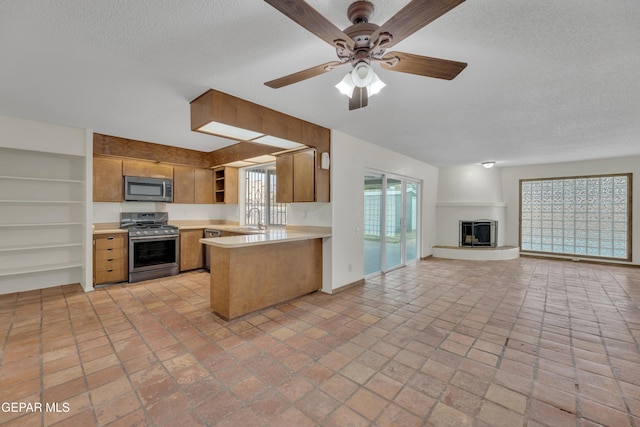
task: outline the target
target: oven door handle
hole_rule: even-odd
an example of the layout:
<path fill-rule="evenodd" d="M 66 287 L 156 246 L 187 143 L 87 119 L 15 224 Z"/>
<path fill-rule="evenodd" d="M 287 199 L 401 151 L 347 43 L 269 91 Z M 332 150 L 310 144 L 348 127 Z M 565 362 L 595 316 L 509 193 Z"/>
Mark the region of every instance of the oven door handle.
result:
<path fill-rule="evenodd" d="M 129 237 L 130 242 L 131 241 L 135 241 L 156 240 L 175 240 L 179 237 L 176 235 L 160 235 L 156 236 L 147 236 L 133 237 Z"/>

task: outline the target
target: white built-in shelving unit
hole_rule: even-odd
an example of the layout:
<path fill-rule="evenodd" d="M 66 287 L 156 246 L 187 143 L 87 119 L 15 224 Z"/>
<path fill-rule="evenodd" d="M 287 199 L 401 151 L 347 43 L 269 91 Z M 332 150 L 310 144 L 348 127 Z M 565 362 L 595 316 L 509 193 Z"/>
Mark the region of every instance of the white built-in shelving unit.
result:
<path fill-rule="evenodd" d="M 85 282 L 87 259 L 87 165 L 83 147 L 81 155 L 9 148 L 0 146 L 0 293 L 6 293 L 45 288 L 60 285 Z"/>

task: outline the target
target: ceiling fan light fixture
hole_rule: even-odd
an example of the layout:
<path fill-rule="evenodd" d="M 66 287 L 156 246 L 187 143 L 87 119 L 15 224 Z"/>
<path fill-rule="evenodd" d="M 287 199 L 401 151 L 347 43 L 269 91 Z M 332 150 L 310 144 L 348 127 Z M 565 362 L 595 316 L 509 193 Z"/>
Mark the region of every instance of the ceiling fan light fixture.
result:
<path fill-rule="evenodd" d="M 355 86 L 362 87 L 366 87 L 373 81 L 373 77 L 375 74 L 369 64 L 365 62 L 360 62 L 355 65 L 351 73 L 351 77 Z"/>
<path fill-rule="evenodd" d="M 351 74 L 352 73 L 347 73 L 343 79 L 337 84 L 335 86 L 340 92 L 341 93 L 351 98 L 355 85 L 352 79 Z"/>
<path fill-rule="evenodd" d="M 346 74 L 342 80 L 334 86 L 342 93 L 350 98 L 353 96 L 355 86 L 356 87 L 366 87 L 367 89 L 368 96 L 372 96 L 380 92 L 386 85 L 378 76 L 369 65 L 365 63 L 361 63 L 363 66 L 358 67 L 359 63 L 351 72 Z M 370 82 L 363 86 L 361 85 L 365 80 Z M 359 78 L 364 75 L 365 79 Z"/>
<path fill-rule="evenodd" d="M 486 161 L 488 162 L 483 162 L 482 165 L 483 167 L 489 169 L 487 168 L 492 168 L 495 164 L 495 162 L 493 161 Z"/>
<path fill-rule="evenodd" d="M 386 85 L 377 75 L 376 73 L 372 71 L 373 78 L 371 82 L 367 87 L 369 96 L 372 96 L 380 92 L 380 90 L 384 88 Z"/>

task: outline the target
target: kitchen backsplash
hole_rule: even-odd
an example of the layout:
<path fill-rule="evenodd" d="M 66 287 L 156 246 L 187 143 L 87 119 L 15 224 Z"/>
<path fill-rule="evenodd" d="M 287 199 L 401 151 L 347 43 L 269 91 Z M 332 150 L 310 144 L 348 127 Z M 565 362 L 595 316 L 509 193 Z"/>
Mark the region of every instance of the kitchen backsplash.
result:
<path fill-rule="evenodd" d="M 185 204 L 156 203 L 148 202 L 125 202 L 119 203 L 93 202 L 93 223 L 108 223 L 119 222 L 121 212 L 168 212 L 170 220 L 203 220 L 216 219 L 237 221 L 239 216 L 238 209 L 238 205 Z"/>

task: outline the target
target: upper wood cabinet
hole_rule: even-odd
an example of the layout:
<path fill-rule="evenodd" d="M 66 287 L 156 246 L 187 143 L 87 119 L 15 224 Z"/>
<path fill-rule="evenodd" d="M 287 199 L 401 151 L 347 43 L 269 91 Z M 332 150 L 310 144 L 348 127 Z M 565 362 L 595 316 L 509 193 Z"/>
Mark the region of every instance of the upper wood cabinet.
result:
<path fill-rule="evenodd" d="M 212 171 L 208 169 L 197 168 L 182 166 L 175 166 L 173 179 L 174 181 L 174 203 L 197 204 L 209 204 L 213 203 L 213 188 Z"/>
<path fill-rule="evenodd" d="M 195 169 L 195 203 L 200 204 L 209 204 L 214 203 L 213 180 L 213 172 L 209 169 Z"/>
<path fill-rule="evenodd" d="M 281 203 L 304 202 L 313 202 L 318 201 L 316 195 L 316 151 L 311 149 L 279 156 L 276 160 L 276 177 L 277 181 L 276 194 L 276 202 Z"/>
<path fill-rule="evenodd" d="M 237 204 L 238 202 L 238 169 L 231 167 L 221 167 L 213 170 L 214 202 L 214 203 Z"/>
<path fill-rule="evenodd" d="M 294 201 L 294 196 L 293 192 L 294 187 L 293 180 L 293 155 L 284 155 L 276 157 L 276 203 L 290 203 Z"/>
<path fill-rule="evenodd" d="M 170 165 L 152 162 L 129 160 L 123 160 L 122 171 L 122 176 L 133 176 L 157 178 L 173 179 L 173 171 L 174 167 Z"/>
<path fill-rule="evenodd" d="M 97 157 L 93 157 L 93 200 L 96 202 L 123 202 L 123 186 L 122 171 L 123 161 L 119 159 Z"/>
<path fill-rule="evenodd" d="M 173 185 L 173 203 L 194 203 L 195 197 L 195 168 L 192 167 L 174 166 Z"/>

